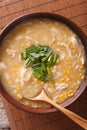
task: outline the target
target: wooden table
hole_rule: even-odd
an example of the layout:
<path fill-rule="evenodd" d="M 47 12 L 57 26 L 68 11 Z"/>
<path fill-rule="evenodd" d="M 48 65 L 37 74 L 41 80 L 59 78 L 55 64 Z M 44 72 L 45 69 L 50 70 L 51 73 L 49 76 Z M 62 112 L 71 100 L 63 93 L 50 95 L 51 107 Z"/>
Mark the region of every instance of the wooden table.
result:
<path fill-rule="evenodd" d="M 83 31 L 87 36 L 87 7 L 86 9 L 87 4 L 87 0 L 4 0 L 4 2 L 0 2 L 0 31 L 12 20 L 17 17 L 27 13 L 38 12 L 44 12 L 42 11 L 50 12 L 58 14 L 65 16 L 75 22 Z M 4 105 L 7 113 L 11 128 L 11 130 L 83 130 L 82 128 L 77 125 L 65 116 L 65 115 L 58 111 L 54 113 L 46 114 L 40 114 L 28 113 L 21 110 L 20 110 L 7 102 L 5 99 L 3 99 Z M 77 101 L 76 101 L 68 107 L 67 108 L 83 117 L 87 119 L 87 87 L 83 94 L 79 97 Z"/>

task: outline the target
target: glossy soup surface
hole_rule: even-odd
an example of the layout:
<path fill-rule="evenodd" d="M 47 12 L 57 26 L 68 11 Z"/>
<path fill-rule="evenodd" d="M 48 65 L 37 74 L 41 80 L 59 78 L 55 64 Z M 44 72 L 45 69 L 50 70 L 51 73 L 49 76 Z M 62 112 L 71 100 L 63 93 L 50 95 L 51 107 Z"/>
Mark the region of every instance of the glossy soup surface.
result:
<path fill-rule="evenodd" d="M 40 20 L 34 20 L 20 24 L 11 31 L 3 41 L 0 47 L 0 79 L 3 85 L 9 94 L 14 98 L 23 104 L 28 105 L 35 108 L 39 107 L 45 108 L 50 106 L 49 104 L 42 102 L 36 102 L 28 100 L 28 98 L 36 95 L 44 88 L 47 94 L 51 99 L 56 101 L 57 103 L 61 103 L 63 102 L 74 95 L 77 90 L 84 79 L 85 69 L 85 64 L 84 66 L 85 61 L 85 57 L 84 48 L 79 38 L 78 37 L 72 30 L 62 23 L 46 19 L 42 19 Z M 51 71 L 53 76 L 54 84 L 49 83 L 45 83 L 41 81 L 36 79 L 33 75 L 33 72 L 31 67 L 25 68 L 24 66 L 24 62 L 20 57 L 20 53 L 26 48 L 31 46 L 32 45 L 47 45 L 51 48 L 52 48 L 54 52 L 59 54 L 59 57 L 56 63 L 52 68 L 51 66 Z"/>

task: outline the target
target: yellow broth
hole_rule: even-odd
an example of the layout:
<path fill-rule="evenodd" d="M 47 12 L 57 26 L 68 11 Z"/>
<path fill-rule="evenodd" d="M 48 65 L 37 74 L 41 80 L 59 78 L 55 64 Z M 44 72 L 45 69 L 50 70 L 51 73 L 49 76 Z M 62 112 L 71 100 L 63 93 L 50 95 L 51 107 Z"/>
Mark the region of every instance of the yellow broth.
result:
<path fill-rule="evenodd" d="M 80 85 L 84 79 L 85 69 L 85 53 L 84 48 L 78 36 L 68 27 L 64 24 L 63 23 L 52 20 L 44 19 L 40 19 L 38 20 L 34 20 L 23 23 L 14 28 L 5 38 L 2 43 L 0 47 L 0 80 L 4 87 L 11 96 L 21 103 L 35 108 L 43 108 L 50 107 L 50 105 L 46 103 L 38 101 L 31 101 L 27 99 L 30 97 L 37 96 L 44 87 L 45 91 L 50 98 L 58 103 L 61 103 L 65 101 L 69 98 L 73 96 L 74 96 Z M 51 68 L 54 84 L 52 84 L 49 82 L 45 83 L 37 79 L 33 76 L 33 72 L 31 66 L 26 69 L 25 69 L 23 60 L 21 60 L 20 53 L 26 48 L 31 46 L 32 45 L 47 45 L 51 48 L 52 48 L 54 52 L 59 54 L 59 57 L 56 64 L 52 67 Z"/>

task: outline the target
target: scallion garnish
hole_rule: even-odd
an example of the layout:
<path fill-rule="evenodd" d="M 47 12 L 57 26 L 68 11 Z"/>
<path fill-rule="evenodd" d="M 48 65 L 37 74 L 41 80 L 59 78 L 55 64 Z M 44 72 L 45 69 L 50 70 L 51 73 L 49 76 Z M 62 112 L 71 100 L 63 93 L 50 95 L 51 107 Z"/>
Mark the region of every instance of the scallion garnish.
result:
<path fill-rule="evenodd" d="M 53 63 L 55 63 L 56 62 L 58 58 L 58 54 L 54 54 L 53 59 Z"/>
<path fill-rule="evenodd" d="M 28 68 L 30 66 L 32 67 L 34 76 L 44 82 L 50 81 L 53 82 L 52 77 L 51 68 L 49 67 L 51 67 L 55 64 L 57 60 L 59 55 L 52 52 L 54 51 L 48 46 L 42 45 L 34 45 L 30 46 L 29 48 L 27 48 L 22 52 L 21 53 L 21 59 L 24 60 L 25 60 L 25 68 Z M 52 78 L 49 78 L 50 77 Z"/>

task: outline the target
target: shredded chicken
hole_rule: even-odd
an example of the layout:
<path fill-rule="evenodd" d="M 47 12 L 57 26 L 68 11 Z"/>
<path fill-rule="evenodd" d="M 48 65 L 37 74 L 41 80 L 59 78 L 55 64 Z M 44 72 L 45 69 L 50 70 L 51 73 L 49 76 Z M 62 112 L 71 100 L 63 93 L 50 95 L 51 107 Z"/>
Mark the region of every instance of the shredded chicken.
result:
<path fill-rule="evenodd" d="M 25 81 L 31 80 L 30 79 L 32 75 L 32 69 L 30 68 L 26 69 L 22 67 L 20 70 L 21 81 L 21 85 L 23 85 Z"/>
<path fill-rule="evenodd" d="M 84 47 L 83 48 L 82 44 L 77 44 L 82 42 L 80 41 L 82 40 L 78 39 L 75 35 L 71 37 L 70 40 L 75 48 L 77 49 L 79 53 L 76 57 L 76 61 L 77 60 L 81 58 L 82 65 L 83 63 L 84 65 L 85 60 L 84 62 L 84 57 L 81 57 Z"/>
<path fill-rule="evenodd" d="M 32 37 L 26 35 L 25 38 L 25 39 L 30 40 L 30 41 L 35 43 L 37 46 L 38 41 L 33 39 Z"/>
<path fill-rule="evenodd" d="M 73 36 L 71 36 L 70 39 L 71 42 L 75 48 L 78 48 L 78 42 L 75 35 Z"/>
<path fill-rule="evenodd" d="M 57 83 L 54 85 L 56 86 L 56 90 L 60 89 L 58 90 L 60 90 L 64 89 L 68 87 L 68 84 L 62 83 L 63 84 Z"/>
<path fill-rule="evenodd" d="M 19 40 L 23 38 L 23 35 L 20 35 L 16 36 L 15 40 Z"/>
<path fill-rule="evenodd" d="M 57 31 L 57 29 L 52 27 L 51 29 L 52 35 L 56 36 L 54 35 L 56 34 L 58 40 L 61 40 L 62 38 L 60 33 L 58 29 Z"/>
<path fill-rule="evenodd" d="M 64 59 L 65 55 L 65 53 L 59 49 L 57 47 L 57 51 L 59 55 L 60 60 Z"/>
<path fill-rule="evenodd" d="M 7 54 L 13 58 L 15 57 L 17 50 L 11 49 L 6 49 Z"/>
<path fill-rule="evenodd" d="M 8 81 L 10 78 L 10 77 L 8 73 L 5 73 L 5 77 Z"/>
<path fill-rule="evenodd" d="M 71 59 L 72 57 L 71 50 L 70 49 L 66 43 L 62 42 L 61 45 L 62 47 L 63 45 L 66 49 Z"/>
<path fill-rule="evenodd" d="M 0 68 L 3 69 L 7 69 L 7 66 L 2 62 L 0 62 Z"/>

